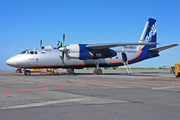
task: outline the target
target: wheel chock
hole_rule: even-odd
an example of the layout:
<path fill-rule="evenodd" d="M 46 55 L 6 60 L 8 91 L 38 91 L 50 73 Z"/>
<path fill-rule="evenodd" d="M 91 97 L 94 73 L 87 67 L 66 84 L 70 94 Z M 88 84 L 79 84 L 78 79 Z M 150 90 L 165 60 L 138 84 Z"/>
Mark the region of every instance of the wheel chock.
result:
<path fill-rule="evenodd" d="M 96 73 L 94 73 L 94 75 L 99 75 Z M 104 73 L 101 73 L 101 75 L 104 75 Z"/>

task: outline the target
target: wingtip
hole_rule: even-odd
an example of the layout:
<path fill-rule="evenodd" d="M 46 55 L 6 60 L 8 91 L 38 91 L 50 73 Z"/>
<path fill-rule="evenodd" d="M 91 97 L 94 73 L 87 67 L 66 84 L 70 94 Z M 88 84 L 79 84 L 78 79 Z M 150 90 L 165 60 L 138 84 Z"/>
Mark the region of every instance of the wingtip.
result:
<path fill-rule="evenodd" d="M 175 46 L 180 45 L 178 44 L 172 44 Z"/>
<path fill-rule="evenodd" d="M 154 42 L 154 44 L 159 44 L 161 43 Z"/>

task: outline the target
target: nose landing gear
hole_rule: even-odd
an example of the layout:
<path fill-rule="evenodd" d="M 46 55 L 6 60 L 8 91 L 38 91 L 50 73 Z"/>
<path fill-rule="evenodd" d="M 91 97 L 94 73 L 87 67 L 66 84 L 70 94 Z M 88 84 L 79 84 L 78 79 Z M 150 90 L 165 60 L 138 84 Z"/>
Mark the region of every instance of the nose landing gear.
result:
<path fill-rule="evenodd" d="M 96 69 L 95 67 L 94 71 L 94 75 L 104 75 L 104 73 L 102 73 L 102 69 L 99 68 L 99 59 L 95 60 Z"/>

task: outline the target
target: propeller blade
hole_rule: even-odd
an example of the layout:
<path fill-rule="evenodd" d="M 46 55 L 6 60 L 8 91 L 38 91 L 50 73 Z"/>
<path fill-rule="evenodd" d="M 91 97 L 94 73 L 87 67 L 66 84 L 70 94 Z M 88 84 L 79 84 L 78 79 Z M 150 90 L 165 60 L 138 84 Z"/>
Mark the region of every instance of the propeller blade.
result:
<path fill-rule="evenodd" d="M 40 41 L 40 47 L 42 47 L 42 38 Z"/>
<path fill-rule="evenodd" d="M 62 52 L 62 63 L 64 66 L 64 52 Z"/>
<path fill-rule="evenodd" d="M 65 38 L 65 33 L 63 33 L 63 44 L 64 46 Z"/>

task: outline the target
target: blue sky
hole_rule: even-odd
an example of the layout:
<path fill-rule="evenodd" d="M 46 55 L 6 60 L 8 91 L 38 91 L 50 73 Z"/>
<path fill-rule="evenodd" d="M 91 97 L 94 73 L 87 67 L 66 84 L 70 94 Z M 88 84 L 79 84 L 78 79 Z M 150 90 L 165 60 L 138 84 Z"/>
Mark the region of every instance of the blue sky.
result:
<path fill-rule="evenodd" d="M 65 44 L 72 44 L 76 43 L 81 44 L 107 43 L 126 42 L 138 42 L 140 38 L 147 20 L 149 18 L 157 19 L 157 42 L 160 43 L 159 47 L 162 46 L 175 43 L 180 44 L 180 22 L 179 24 L 180 18 L 180 1 L 178 0 L 115 0 L 0 0 L 0 63 L 0 70 L 8 70 L 13 68 L 6 65 L 6 60 L 14 55 L 18 54 L 25 49 L 39 48 L 40 44 L 40 39 L 43 39 L 43 45 L 49 45 L 56 46 L 58 40 L 62 40 L 62 34 L 66 32 L 66 39 Z M 152 67 L 169 66 L 180 61 L 179 53 L 180 49 L 180 45 L 176 47 L 160 52 L 160 57 L 147 60 L 131 65 L 133 67 Z"/>

